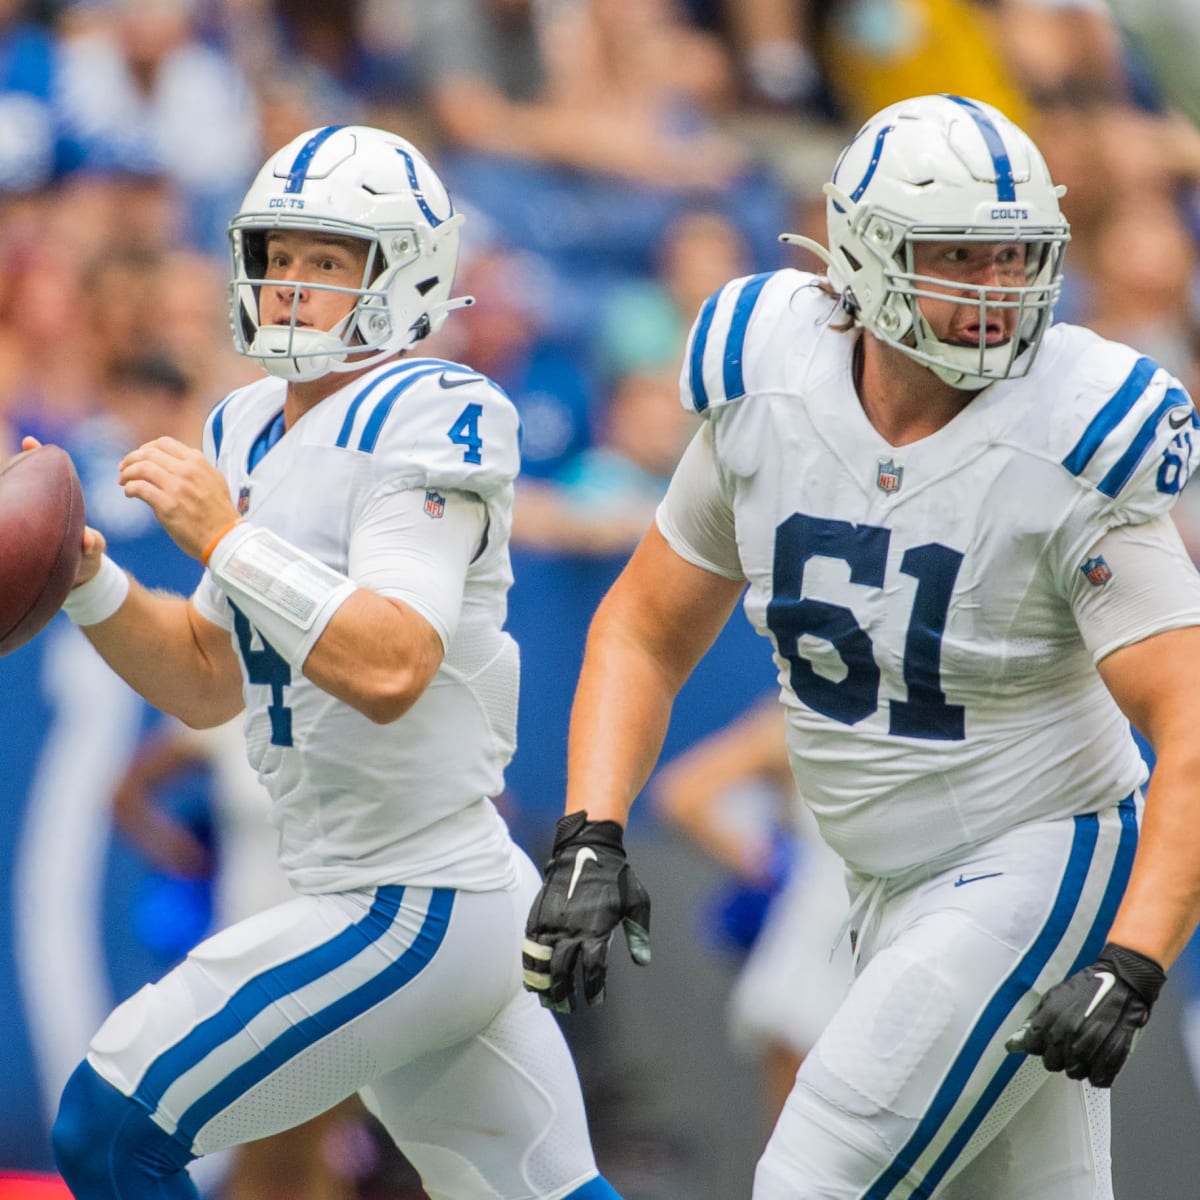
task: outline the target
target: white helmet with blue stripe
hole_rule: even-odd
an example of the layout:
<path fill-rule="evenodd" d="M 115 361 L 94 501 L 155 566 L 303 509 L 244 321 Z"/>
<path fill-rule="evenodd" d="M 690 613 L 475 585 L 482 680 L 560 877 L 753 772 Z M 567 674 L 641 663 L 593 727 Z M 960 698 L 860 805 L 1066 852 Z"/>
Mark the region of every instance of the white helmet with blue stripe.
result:
<path fill-rule="evenodd" d="M 795 234 L 785 234 L 782 240 L 807 246 L 827 261 L 829 278 L 850 314 L 871 333 L 926 366 L 952 386 L 976 390 L 997 380 L 1024 375 L 1032 364 L 1061 289 L 1063 254 L 1070 230 L 1057 202 L 1065 189 L 1053 184 L 1043 157 L 1031 139 L 997 109 L 982 102 L 951 95 L 928 95 L 893 104 L 869 120 L 841 155 L 826 191 L 829 250 Z M 920 312 L 920 298 L 947 298 L 935 277 L 916 274 L 913 247 L 920 241 L 1025 243 L 1025 282 L 1018 286 L 953 284 L 965 303 L 979 305 L 981 327 L 986 325 L 988 308 L 1014 309 L 1016 335 L 1003 344 L 967 346 L 939 341 Z"/>
<path fill-rule="evenodd" d="M 471 303 L 470 298 L 449 298 L 457 261 L 462 215 L 455 212 L 448 192 L 424 156 L 408 141 L 387 131 L 361 126 L 331 126 L 304 132 L 272 156 L 261 169 L 229 227 L 233 268 L 231 302 L 234 343 L 240 353 L 261 361 L 268 373 L 293 381 L 316 379 L 330 372 L 354 371 L 384 360 L 440 328 L 450 310 Z M 357 296 L 353 310 L 330 331 L 297 326 L 295 305 L 289 325 L 259 325 L 258 296 L 266 277 L 266 234 L 279 229 L 319 232 L 365 240 L 369 251 L 360 287 L 329 289 Z"/>

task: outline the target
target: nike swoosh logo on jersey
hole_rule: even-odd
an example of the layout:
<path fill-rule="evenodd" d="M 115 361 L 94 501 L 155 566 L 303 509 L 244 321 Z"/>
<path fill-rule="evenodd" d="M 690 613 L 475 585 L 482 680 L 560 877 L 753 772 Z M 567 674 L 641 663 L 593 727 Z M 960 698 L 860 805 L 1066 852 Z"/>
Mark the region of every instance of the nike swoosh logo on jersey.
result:
<path fill-rule="evenodd" d="M 967 876 L 962 874 L 954 882 L 953 887 L 959 887 L 982 880 L 1002 876 L 1004 872 L 994 872 Z"/>
<path fill-rule="evenodd" d="M 1194 409 L 1189 406 L 1187 409 L 1172 410 L 1168 415 L 1168 423 L 1172 429 L 1179 429 L 1192 421 L 1194 413 Z"/>
<path fill-rule="evenodd" d="M 589 861 L 597 862 L 597 854 L 589 847 L 582 847 L 577 852 L 567 894 L 567 901 L 571 899 L 581 875 L 584 865 Z"/>
<path fill-rule="evenodd" d="M 451 376 L 444 372 L 438 376 L 439 386 L 444 389 L 456 388 L 470 383 L 479 381 L 482 377 L 478 375 L 458 376 Z"/>
<path fill-rule="evenodd" d="M 1109 992 L 1115 985 L 1116 980 L 1114 974 L 1108 971 L 1097 971 L 1095 975 L 1098 985 L 1097 989 L 1084 1014 L 1085 1019 L 1091 1015 Z"/>

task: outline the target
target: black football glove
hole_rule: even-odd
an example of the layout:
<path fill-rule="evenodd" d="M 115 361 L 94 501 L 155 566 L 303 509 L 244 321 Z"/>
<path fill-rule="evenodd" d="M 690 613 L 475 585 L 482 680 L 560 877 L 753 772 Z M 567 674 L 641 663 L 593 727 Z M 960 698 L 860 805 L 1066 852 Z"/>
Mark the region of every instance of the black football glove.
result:
<path fill-rule="evenodd" d="M 530 911 L 523 948 L 524 983 L 527 990 L 537 993 L 542 1004 L 557 1011 L 574 1011 L 576 1001 L 575 976 L 577 963 L 582 965 L 584 993 L 588 1005 L 600 1005 L 604 997 L 608 948 L 618 924 L 622 924 L 631 957 L 639 966 L 650 962 L 649 922 L 651 900 L 626 860 L 621 826 L 615 821 L 588 821 L 584 811 L 568 814 L 558 821 L 552 854 L 544 869 L 544 884 Z"/>
<path fill-rule="evenodd" d="M 1071 1079 L 1086 1079 L 1098 1087 L 1110 1087 L 1131 1051 L 1167 976 L 1158 963 L 1140 953 L 1108 942 L 1095 962 L 1047 991 L 1022 1027 L 1006 1043 L 1007 1051 L 1040 1055 L 1048 1071 L 1064 1070 Z"/>

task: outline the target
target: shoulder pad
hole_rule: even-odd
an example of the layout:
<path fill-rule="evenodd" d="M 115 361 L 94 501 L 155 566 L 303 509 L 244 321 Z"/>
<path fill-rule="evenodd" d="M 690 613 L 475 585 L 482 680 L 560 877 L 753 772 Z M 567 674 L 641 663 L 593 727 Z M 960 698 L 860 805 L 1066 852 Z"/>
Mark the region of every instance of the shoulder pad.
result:
<path fill-rule="evenodd" d="M 347 397 L 335 445 L 370 456 L 373 475 L 401 486 L 465 490 L 486 498 L 511 483 L 519 469 L 520 422 L 516 409 L 502 389 L 490 379 L 461 364 L 432 359 L 412 359 L 374 376 Z"/>
<path fill-rule="evenodd" d="M 1118 523 L 1140 523 L 1168 510 L 1192 472 L 1200 451 L 1200 419 L 1184 386 L 1153 360 L 1125 346 L 1079 331 L 1081 348 L 1073 369 L 1076 383 L 1062 443 L 1067 449 L 1061 460 L 1064 469 L 1097 492 Z"/>
<path fill-rule="evenodd" d="M 795 316 L 790 307 L 793 296 L 816 278 L 791 268 L 736 279 L 725 285 L 705 301 L 689 335 L 681 373 L 681 397 L 685 409 L 702 414 L 738 400 L 755 389 L 752 369 L 760 333 L 770 334 L 781 316 Z M 824 316 L 828 317 L 828 303 L 824 304 Z"/>

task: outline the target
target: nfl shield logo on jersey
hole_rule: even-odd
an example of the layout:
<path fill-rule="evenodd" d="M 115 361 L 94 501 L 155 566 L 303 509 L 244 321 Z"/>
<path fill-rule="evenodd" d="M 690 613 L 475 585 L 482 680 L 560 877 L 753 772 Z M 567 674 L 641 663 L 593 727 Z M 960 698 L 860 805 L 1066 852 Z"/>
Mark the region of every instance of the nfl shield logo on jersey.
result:
<path fill-rule="evenodd" d="M 879 460 L 876 483 L 877 487 L 884 492 L 891 493 L 898 491 L 901 485 L 903 474 L 903 468 L 895 464 L 894 459 Z"/>
<path fill-rule="evenodd" d="M 1096 556 L 1086 560 L 1080 568 L 1090 584 L 1096 587 L 1104 586 L 1112 577 L 1112 571 L 1102 556 Z"/>
<path fill-rule="evenodd" d="M 240 488 L 236 504 L 238 515 L 245 516 L 248 511 L 251 489 L 249 485 L 245 485 Z"/>
<path fill-rule="evenodd" d="M 424 506 L 424 512 L 433 519 L 439 519 L 443 517 L 445 508 L 445 497 L 432 490 L 428 490 L 425 495 Z"/>

